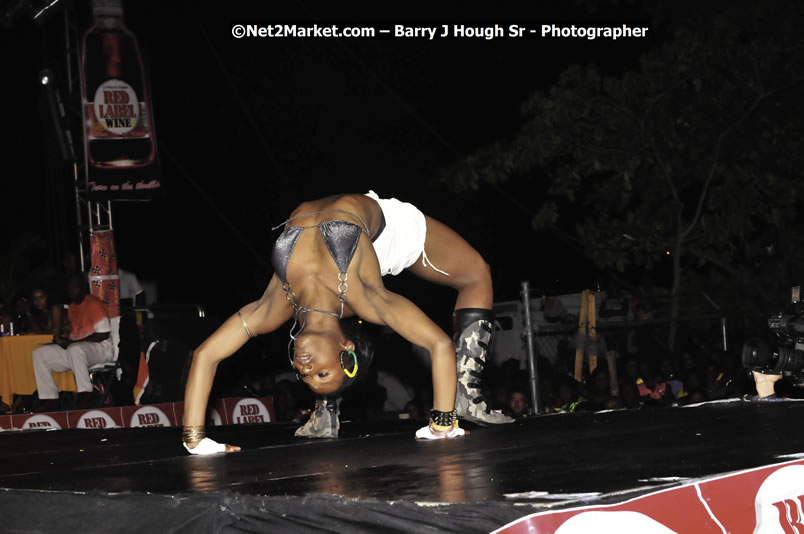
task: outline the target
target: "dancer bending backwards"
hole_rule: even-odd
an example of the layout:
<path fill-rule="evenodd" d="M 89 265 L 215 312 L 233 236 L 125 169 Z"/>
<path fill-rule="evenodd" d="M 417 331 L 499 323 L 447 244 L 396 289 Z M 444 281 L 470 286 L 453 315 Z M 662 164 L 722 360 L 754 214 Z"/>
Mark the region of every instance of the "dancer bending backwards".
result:
<path fill-rule="evenodd" d="M 478 423 L 505 423 L 513 420 L 490 410 L 480 394 L 480 378 L 492 334 L 492 283 L 489 268 L 482 256 L 454 231 L 418 210 L 415 206 L 392 199 L 381 199 L 372 191 L 366 195 L 346 194 L 302 203 L 291 214 L 273 248 L 272 261 L 275 272 L 261 298 L 241 308 L 195 350 L 186 388 L 183 441 L 188 451 L 196 455 L 238 451 L 239 447 L 217 443 L 204 434 L 206 408 L 217 365 L 256 335 L 272 332 L 293 318 L 288 351 L 290 363 L 319 399 L 309 422 L 296 433 L 302 436 L 337 437 L 338 396 L 356 377 L 363 356 L 341 330 L 338 319 L 354 315 L 372 323 L 388 326 L 408 341 L 429 350 L 432 364 L 433 404 L 429 424 L 415 433 L 418 439 L 454 438 L 465 433 L 458 425 L 458 417 Z M 428 281 L 452 287 L 458 291 L 453 317 L 453 341 L 409 299 L 385 289 L 381 276 L 399 274 L 404 268 Z"/>

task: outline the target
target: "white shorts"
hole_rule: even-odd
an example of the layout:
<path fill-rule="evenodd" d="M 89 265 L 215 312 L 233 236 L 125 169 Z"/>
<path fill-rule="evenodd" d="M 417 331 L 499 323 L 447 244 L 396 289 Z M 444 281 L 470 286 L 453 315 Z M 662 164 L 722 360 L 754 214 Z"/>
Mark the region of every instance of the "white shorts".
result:
<path fill-rule="evenodd" d="M 373 191 L 369 191 L 366 195 L 379 203 L 385 219 L 385 226 L 380 235 L 373 244 L 379 262 L 382 275 L 397 275 L 401 272 L 415 263 L 421 255 L 424 267 L 428 265 L 429 260 L 424 249 L 426 236 L 426 223 L 424 214 L 412 204 L 400 201 L 394 198 L 382 199 Z M 448 274 L 438 269 L 430 263 L 431 267 L 447 276 Z"/>

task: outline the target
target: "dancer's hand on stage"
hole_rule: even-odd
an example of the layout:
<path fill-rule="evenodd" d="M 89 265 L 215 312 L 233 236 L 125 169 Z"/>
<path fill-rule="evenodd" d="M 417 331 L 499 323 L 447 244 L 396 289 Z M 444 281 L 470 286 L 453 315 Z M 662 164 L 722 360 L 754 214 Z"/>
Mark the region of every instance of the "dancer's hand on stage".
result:
<path fill-rule="evenodd" d="M 197 455 L 209 455 L 223 453 L 239 452 L 241 449 L 240 447 L 221 443 L 219 443 L 207 437 L 205 437 L 193 447 L 188 446 L 186 443 L 183 443 L 185 448 L 190 454 Z"/>
<path fill-rule="evenodd" d="M 457 426 L 453 426 L 448 430 L 439 430 L 431 423 L 427 426 L 423 427 L 416 432 L 416 439 L 424 439 L 429 440 L 453 438 L 463 436 L 466 432 L 461 428 Z"/>

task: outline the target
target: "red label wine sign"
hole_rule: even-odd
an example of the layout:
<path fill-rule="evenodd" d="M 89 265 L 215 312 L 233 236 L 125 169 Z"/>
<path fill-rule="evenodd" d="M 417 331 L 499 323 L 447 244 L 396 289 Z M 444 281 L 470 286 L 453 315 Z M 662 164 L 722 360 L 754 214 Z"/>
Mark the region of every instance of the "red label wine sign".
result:
<path fill-rule="evenodd" d="M 123 81 L 113 79 L 102 83 L 97 89 L 94 96 L 94 100 L 91 104 L 91 125 L 89 134 L 91 139 L 114 137 L 146 137 L 150 135 L 147 125 L 143 119 L 147 116 L 144 112 L 145 103 L 140 101 L 133 88 Z"/>

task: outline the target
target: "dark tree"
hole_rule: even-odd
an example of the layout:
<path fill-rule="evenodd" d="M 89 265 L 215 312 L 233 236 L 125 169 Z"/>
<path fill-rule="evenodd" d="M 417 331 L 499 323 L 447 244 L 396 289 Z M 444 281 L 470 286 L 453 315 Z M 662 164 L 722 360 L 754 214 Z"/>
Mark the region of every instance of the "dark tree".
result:
<path fill-rule="evenodd" d="M 804 20 L 804 6 L 795 2 L 741 3 L 703 21 L 678 23 L 673 40 L 642 55 L 638 69 L 615 77 L 603 77 L 595 66 L 570 66 L 548 92 L 537 92 L 523 105 L 524 123 L 514 138 L 493 144 L 454 166 L 448 174 L 459 187 L 478 187 L 479 183 L 515 180 L 539 181 L 546 194 L 533 219 L 534 229 L 559 228 L 572 234 L 599 267 L 623 271 L 630 267 L 649 270 L 671 258 L 669 347 L 673 347 L 683 294 L 703 284 L 701 276 L 724 281 L 734 295 L 746 296 L 755 281 L 744 275 L 757 259 L 748 246 L 770 230 L 791 267 L 801 265 L 804 242 L 796 232 L 788 231 L 796 221 L 804 187 L 802 100 L 804 93 L 804 50 L 800 33 Z"/>

